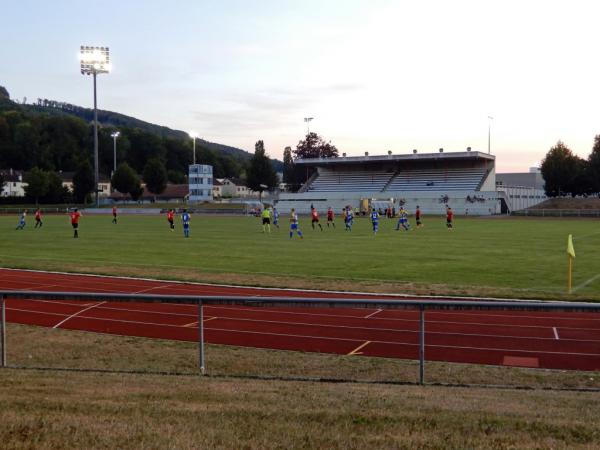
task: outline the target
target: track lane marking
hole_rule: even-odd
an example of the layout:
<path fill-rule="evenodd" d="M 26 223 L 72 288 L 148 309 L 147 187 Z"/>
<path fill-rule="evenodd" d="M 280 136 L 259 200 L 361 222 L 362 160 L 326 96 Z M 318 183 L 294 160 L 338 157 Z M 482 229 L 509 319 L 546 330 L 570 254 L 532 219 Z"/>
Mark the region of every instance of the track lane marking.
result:
<path fill-rule="evenodd" d="M 372 317 L 377 314 L 383 311 L 382 309 L 377 309 L 376 311 L 364 317 L 366 319 Z"/>
<path fill-rule="evenodd" d="M 357 347 L 353 350 L 347 354 L 347 356 L 354 355 L 359 355 L 364 353 L 358 351 L 362 349 L 365 347 L 372 342 L 370 341 L 365 341 L 365 342 Z"/>
<path fill-rule="evenodd" d="M 198 325 L 198 321 L 196 321 L 183 325 L 183 327 L 195 327 Z M 206 322 L 217 319 L 219 317 L 214 316 L 212 317 L 206 318 L 202 321 L 205 322 Z"/>
<path fill-rule="evenodd" d="M 99 306 L 107 302 L 102 302 L 98 303 L 83 309 L 69 316 L 52 327 L 54 329 L 58 328 L 60 326 L 69 320 L 80 315 L 81 314 L 89 310 Z"/>
<path fill-rule="evenodd" d="M 553 329 L 554 335 L 556 340 L 560 339 L 559 338 L 558 332 L 556 327 L 553 327 Z"/>

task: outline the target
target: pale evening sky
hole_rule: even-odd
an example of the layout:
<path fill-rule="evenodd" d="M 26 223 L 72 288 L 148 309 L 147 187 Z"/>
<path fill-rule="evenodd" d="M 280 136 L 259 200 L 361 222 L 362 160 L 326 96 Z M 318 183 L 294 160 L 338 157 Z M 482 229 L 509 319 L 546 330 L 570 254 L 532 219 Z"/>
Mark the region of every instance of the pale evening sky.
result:
<path fill-rule="evenodd" d="M 284 146 L 295 146 L 306 132 L 303 117 L 314 117 L 311 128 L 350 155 L 410 152 L 414 148 L 425 151 L 473 149 L 487 151 L 488 116 L 492 115 L 492 147 L 499 171 L 520 171 L 536 164 L 559 138 L 584 158 L 589 154 L 595 134 L 600 134 L 600 60 L 597 54 L 600 3 L 593 1 L 514 0 L 492 1 L 314 0 L 128 1 L 23 0 L 3 3 L 0 33 L 0 85 L 5 85 L 14 99 L 45 97 L 90 107 L 92 103 L 91 80 L 78 72 L 79 44 L 110 46 L 114 72 L 99 79 L 99 107 L 182 130 L 195 130 L 205 139 L 253 151 L 255 140 L 264 139 L 269 155 L 281 159 Z"/>

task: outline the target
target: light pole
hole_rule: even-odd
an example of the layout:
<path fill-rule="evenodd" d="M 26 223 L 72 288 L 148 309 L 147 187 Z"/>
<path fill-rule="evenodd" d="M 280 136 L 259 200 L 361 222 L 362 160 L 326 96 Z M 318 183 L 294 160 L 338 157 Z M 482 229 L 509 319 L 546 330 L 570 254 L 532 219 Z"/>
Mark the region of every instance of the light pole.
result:
<path fill-rule="evenodd" d="M 491 154 L 491 122 L 493 119 L 493 117 L 489 116 L 488 117 L 488 154 Z"/>
<path fill-rule="evenodd" d="M 112 133 L 111 136 L 113 139 L 113 175 L 115 171 L 116 173 L 116 143 L 117 139 L 120 135 L 120 131 L 116 131 Z"/>
<path fill-rule="evenodd" d="M 189 135 L 192 139 L 193 143 L 193 163 L 195 166 L 196 162 L 196 155 L 195 151 L 196 147 L 196 140 L 198 136 L 198 133 L 192 131 L 188 133 Z"/>
<path fill-rule="evenodd" d="M 96 207 L 99 207 L 99 190 L 98 147 L 98 130 L 97 107 L 97 97 L 96 82 L 97 74 L 110 73 L 110 68 L 109 47 L 85 46 L 80 46 L 80 68 L 81 74 L 93 76 L 94 116 L 94 167 L 95 189 L 95 197 Z"/>
<path fill-rule="evenodd" d="M 307 135 L 310 134 L 309 123 L 315 118 L 311 117 L 306 117 L 308 118 L 304 118 L 304 121 L 307 125 Z"/>

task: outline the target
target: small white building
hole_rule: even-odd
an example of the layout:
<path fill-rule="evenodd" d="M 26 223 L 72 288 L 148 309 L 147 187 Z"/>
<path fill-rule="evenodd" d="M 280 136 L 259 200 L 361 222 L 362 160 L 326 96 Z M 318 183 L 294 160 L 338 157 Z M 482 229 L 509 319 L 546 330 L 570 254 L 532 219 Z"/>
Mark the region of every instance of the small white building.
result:
<path fill-rule="evenodd" d="M 12 169 L 0 171 L 4 180 L 4 184 L 1 190 L 1 197 L 25 197 L 25 191 L 24 189 L 26 185 L 23 180 L 23 173 L 20 171 L 16 171 Z"/>
<path fill-rule="evenodd" d="M 213 201 L 213 167 L 209 165 L 194 164 L 189 166 L 188 183 L 189 181 L 189 201 L 192 203 L 196 202 Z"/>
<path fill-rule="evenodd" d="M 258 192 L 253 191 L 247 187 L 244 181 L 238 178 L 224 178 L 222 182 L 221 191 L 221 195 L 224 197 L 240 197 L 244 198 L 251 197 L 258 197 Z"/>

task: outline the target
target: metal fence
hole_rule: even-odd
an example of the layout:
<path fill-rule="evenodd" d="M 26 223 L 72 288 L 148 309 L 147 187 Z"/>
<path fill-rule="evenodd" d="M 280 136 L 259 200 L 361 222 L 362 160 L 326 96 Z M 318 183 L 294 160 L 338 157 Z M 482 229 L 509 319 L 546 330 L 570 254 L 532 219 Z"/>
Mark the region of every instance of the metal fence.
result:
<path fill-rule="evenodd" d="M 261 297 L 227 296 L 193 296 L 99 293 L 20 291 L 1 290 L 0 295 L 0 367 L 6 367 L 6 299 L 33 299 L 56 300 L 128 302 L 162 303 L 173 304 L 192 304 L 198 306 L 198 366 L 200 374 L 204 374 L 206 369 L 204 346 L 203 305 L 236 305 L 256 307 L 317 308 L 407 309 L 419 311 L 419 384 L 425 384 L 425 355 L 426 311 L 431 310 L 494 310 L 519 311 L 587 312 L 600 313 L 600 304 L 575 302 L 510 301 L 430 300 L 385 300 L 369 299 L 319 298 Z"/>
<path fill-rule="evenodd" d="M 514 216 L 549 217 L 600 217 L 600 210 L 594 209 L 526 209 L 522 210 L 512 212 L 513 217 Z"/>

